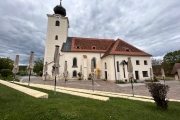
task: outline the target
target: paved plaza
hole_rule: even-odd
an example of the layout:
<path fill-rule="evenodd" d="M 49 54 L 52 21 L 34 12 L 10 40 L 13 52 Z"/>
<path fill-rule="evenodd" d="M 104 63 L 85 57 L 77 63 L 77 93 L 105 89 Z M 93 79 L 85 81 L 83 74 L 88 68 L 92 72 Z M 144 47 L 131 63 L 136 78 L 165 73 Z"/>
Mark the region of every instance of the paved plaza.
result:
<path fill-rule="evenodd" d="M 111 92 L 121 93 L 132 94 L 132 88 L 130 83 L 126 84 L 116 84 L 113 82 L 106 81 L 102 80 L 94 80 L 94 90 L 102 91 Z M 64 80 L 61 80 L 57 81 L 57 86 L 64 87 L 76 88 L 83 89 L 92 90 L 92 81 L 90 80 L 68 80 L 65 84 Z M 178 81 L 173 80 L 171 81 L 166 81 L 165 85 L 166 84 L 170 86 L 170 89 L 168 93 L 168 98 L 171 99 L 176 99 L 180 100 L 180 82 Z M 146 86 L 145 87 L 145 83 L 134 83 L 134 94 L 136 95 L 151 96 Z M 32 77 L 31 79 L 31 83 L 40 84 L 44 84 L 44 82 L 41 77 Z M 28 85 L 28 77 L 23 77 L 21 80 L 21 82 L 26 82 Z M 48 85 L 54 85 L 54 80 L 52 81 L 46 81 L 45 84 Z M 163 84 L 165 83 L 163 81 L 159 81 Z"/>

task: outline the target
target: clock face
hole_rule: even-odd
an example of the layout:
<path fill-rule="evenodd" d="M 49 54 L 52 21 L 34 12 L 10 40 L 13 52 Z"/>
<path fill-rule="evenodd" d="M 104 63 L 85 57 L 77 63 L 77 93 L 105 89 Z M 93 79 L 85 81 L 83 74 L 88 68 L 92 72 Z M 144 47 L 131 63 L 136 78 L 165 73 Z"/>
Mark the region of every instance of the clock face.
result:
<path fill-rule="evenodd" d="M 55 16 L 55 17 L 58 21 L 60 18 L 60 16 Z"/>

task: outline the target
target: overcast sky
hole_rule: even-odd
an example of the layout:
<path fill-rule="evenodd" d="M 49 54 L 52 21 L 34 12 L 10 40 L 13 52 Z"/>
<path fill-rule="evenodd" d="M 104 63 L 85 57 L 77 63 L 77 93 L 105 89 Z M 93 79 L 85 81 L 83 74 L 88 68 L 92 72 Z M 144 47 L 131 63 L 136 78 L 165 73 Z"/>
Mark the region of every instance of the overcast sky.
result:
<path fill-rule="evenodd" d="M 180 49 L 180 1 L 178 0 L 108 0 L 63 0 L 62 3 L 63 7 L 66 8 L 66 12 L 70 22 L 69 36 L 78 37 L 105 38 L 111 38 L 115 39 L 119 38 L 131 44 L 152 55 L 156 58 L 162 58 L 167 52 L 171 52 Z M 20 55 L 20 64 L 28 64 L 29 55 L 31 50 L 35 52 L 35 59 L 39 57 L 42 58 L 44 57 L 45 44 L 47 24 L 47 18 L 46 14 L 53 14 L 53 8 L 60 3 L 59 0 L 0 0 L 0 57 L 9 57 L 14 60 L 16 54 Z"/>

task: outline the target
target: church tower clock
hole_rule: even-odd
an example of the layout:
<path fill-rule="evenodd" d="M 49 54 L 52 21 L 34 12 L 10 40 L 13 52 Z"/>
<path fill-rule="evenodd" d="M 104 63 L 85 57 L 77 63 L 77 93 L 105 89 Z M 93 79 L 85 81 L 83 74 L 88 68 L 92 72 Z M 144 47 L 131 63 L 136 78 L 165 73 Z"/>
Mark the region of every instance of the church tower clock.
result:
<path fill-rule="evenodd" d="M 67 16 L 66 18 L 66 10 L 62 5 L 60 0 L 60 5 L 55 6 L 54 9 L 54 14 L 47 14 L 48 20 L 47 26 L 46 41 L 45 45 L 44 62 L 45 65 L 45 62 L 48 62 L 49 66 L 53 66 L 51 64 L 51 62 L 53 62 L 55 46 L 58 45 L 61 47 L 59 49 L 60 51 L 63 44 L 64 42 L 65 44 L 68 35 L 69 21 Z M 48 67 L 48 74 L 51 74 L 51 67 Z M 61 54 L 61 51 L 60 52 Z"/>

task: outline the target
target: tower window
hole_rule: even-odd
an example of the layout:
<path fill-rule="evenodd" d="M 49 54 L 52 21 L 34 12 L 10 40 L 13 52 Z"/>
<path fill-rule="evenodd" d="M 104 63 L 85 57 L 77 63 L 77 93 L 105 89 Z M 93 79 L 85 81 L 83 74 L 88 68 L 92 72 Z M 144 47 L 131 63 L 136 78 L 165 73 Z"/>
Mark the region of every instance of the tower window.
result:
<path fill-rule="evenodd" d="M 105 69 L 107 69 L 107 64 L 105 62 Z"/>
<path fill-rule="evenodd" d="M 77 58 L 73 58 L 73 66 L 71 67 L 77 67 Z"/>
<path fill-rule="evenodd" d="M 58 40 L 58 36 L 56 34 L 55 39 L 56 40 Z"/>
<path fill-rule="evenodd" d="M 58 26 L 60 25 L 60 22 L 58 21 L 56 21 L 55 25 Z"/>

